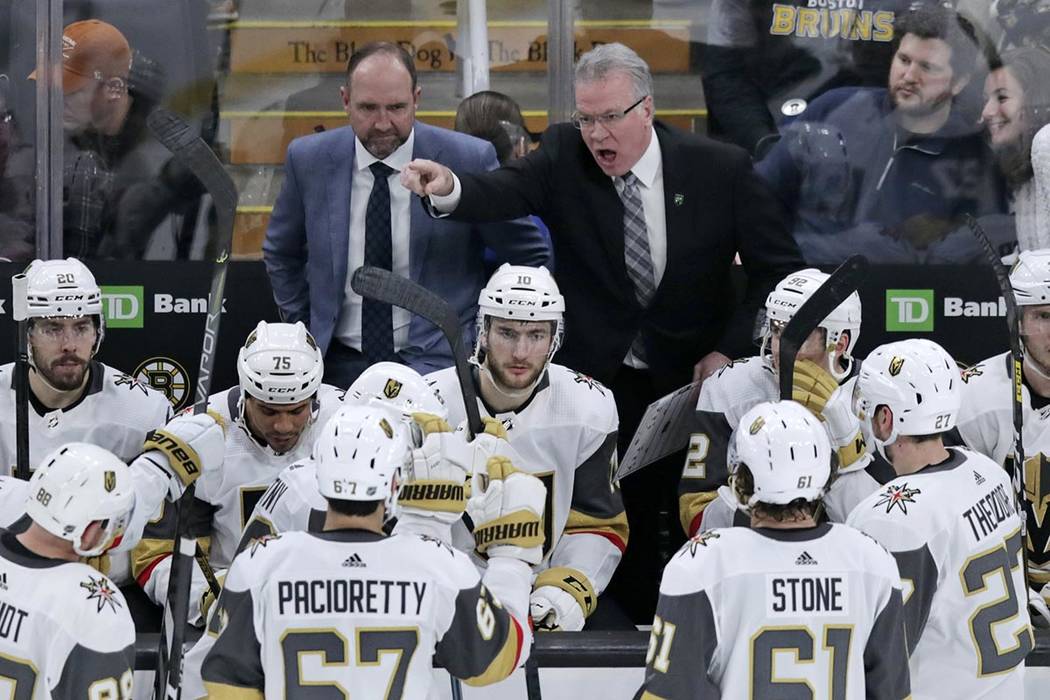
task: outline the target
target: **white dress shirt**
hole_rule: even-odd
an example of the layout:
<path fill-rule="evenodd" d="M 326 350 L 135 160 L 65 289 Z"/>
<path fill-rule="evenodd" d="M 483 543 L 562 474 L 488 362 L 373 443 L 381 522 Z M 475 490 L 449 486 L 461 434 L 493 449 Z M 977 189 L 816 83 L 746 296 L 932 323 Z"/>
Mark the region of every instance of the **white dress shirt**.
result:
<path fill-rule="evenodd" d="M 359 139 L 355 138 L 355 159 L 351 187 L 348 263 L 343 303 L 333 336 L 347 346 L 361 351 L 361 338 L 362 298 L 350 289 L 353 272 L 364 264 L 365 224 L 367 205 L 374 183 L 374 177 L 369 167 L 379 159 L 368 152 Z M 410 277 L 410 209 L 411 193 L 399 184 L 399 172 L 411 161 L 414 144 L 414 129 L 403 144 L 382 162 L 395 171 L 388 178 L 390 192 L 392 249 L 392 273 L 406 277 Z M 407 346 L 411 313 L 395 305 L 392 309 L 394 351 L 398 351 Z"/>

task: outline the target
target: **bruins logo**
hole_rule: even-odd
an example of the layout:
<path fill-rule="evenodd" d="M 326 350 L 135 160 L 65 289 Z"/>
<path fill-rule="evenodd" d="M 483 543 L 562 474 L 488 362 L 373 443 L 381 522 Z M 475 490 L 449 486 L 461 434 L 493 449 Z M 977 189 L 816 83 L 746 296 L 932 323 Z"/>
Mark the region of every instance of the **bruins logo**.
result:
<path fill-rule="evenodd" d="M 763 417 L 759 416 L 754 420 L 749 429 L 749 433 L 752 435 L 756 435 L 759 431 L 764 426 L 765 422 Z"/>
<path fill-rule="evenodd" d="M 890 376 L 897 376 L 900 372 L 905 358 L 895 356 L 890 361 L 888 369 Z"/>
<path fill-rule="evenodd" d="M 116 487 L 116 475 L 114 471 L 108 470 L 104 472 L 104 488 L 106 492 L 112 492 Z"/>
<path fill-rule="evenodd" d="M 389 378 L 384 386 L 383 393 L 387 399 L 393 399 L 398 396 L 403 386 L 402 382 L 395 380 L 397 379 Z"/>

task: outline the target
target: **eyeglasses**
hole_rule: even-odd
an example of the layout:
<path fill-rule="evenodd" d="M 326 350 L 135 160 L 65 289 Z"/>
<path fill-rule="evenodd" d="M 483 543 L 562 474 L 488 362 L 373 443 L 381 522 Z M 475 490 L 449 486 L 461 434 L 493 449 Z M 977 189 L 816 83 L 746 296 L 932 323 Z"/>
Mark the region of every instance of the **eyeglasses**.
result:
<path fill-rule="evenodd" d="M 592 129 L 596 124 L 600 124 L 607 129 L 613 127 L 619 123 L 625 116 L 646 99 L 649 95 L 644 95 L 630 106 L 623 110 L 618 112 L 611 112 L 601 115 L 596 116 L 583 114 L 579 112 L 574 112 L 570 118 L 573 125 L 579 130 L 588 129 Z"/>

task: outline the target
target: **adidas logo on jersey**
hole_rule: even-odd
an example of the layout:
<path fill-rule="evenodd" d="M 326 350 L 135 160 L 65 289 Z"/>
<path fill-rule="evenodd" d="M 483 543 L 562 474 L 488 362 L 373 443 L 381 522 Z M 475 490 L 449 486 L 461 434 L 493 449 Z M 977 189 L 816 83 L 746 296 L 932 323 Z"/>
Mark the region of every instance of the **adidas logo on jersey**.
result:
<path fill-rule="evenodd" d="M 7 580 L 7 576 L 6 572 L 2 572 L 4 573 L 0 573 L 0 590 L 8 590 Z"/>
<path fill-rule="evenodd" d="M 975 485 L 981 485 L 987 480 L 975 470 L 973 471 L 973 475 L 975 479 Z"/>
<path fill-rule="evenodd" d="M 365 567 L 367 566 L 362 559 L 358 553 L 354 553 L 342 563 L 342 566 L 347 567 Z"/>
<path fill-rule="evenodd" d="M 803 551 L 801 555 L 795 560 L 795 564 L 800 566 L 805 565 L 817 565 L 818 561 L 810 555 L 807 551 Z"/>

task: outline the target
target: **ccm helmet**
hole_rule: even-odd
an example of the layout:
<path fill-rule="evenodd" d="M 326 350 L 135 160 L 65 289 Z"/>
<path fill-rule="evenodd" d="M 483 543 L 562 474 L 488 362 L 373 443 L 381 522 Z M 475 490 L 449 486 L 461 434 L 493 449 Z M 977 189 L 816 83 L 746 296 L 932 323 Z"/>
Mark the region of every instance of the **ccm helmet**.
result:
<path fill-rule="evenodd" d="M 93 275 L 84 263 L 74 258 L 62 260 L 34 260 L 24 272 L 26 294 L 25 301 L 27 318 L 92 317 L 96 321 L 97 336 L 91 355 L 98 353 L 105 333 L 105 323 L 102 307 L 101 291 Z"/>
<path fill-rule="evenodd" d="M 475 348 L 474 361 L 480 363 L 482 350 L 481 339 L 485 331 L 485 317 L 492 317 L 524 321 L 555 321 L 550 348 L 547 359 L 548 364 L 560 345 L 563 338 L 565 302 L 553 277 L 546 267 L 515 266 L 504 263 L 492 276 L 479 295 L 478 323 L 478 340 Z"/>
<path fill-rule="evenodd" d="M 747 466 L 753 478 L 754 490 L 747 503 L 787 504 L 797 499 L 816 500 L 823 496 L 831 474 L 832 452 L 827 432 L 818 418 L 802 405 L 793 401 L 759 403 L 743 415 L 733 437 L 733 449 L 730 454 L 731 467 L 735 473 L 742 463 Z"/>
<path fill-rule="evenodd" d="M 324 371 L 322 354 L 312 337 L 301 322 L 293 324 L 260 321 L 238 353 L 237 364 L 239 383 L 243 394 L 269 404 L 296 404 L 314 396 L 321 384 Z"/>
<path fill-rule="evenodd" d="M 429 413 L 447 420 L 448 410 L 443 399 L 436 391 L 420 374 L 410 367 L 395 362 L 379 362 L 368 367 L 349 387 L 343 401 L 348 405 L 373 405 L 390 409 L 406 418 L 417 412 Z"/>
<path fill-rule="evenodd" d="M 126 528 L 135 499 L 129 468 L 122 460 L 103 448 L 87 443 L 68 443 L 47 455 L 29 480 L 26 512 L 33 521 L 51 534 L 71 542 L 78 555 L 87 557 L 100 555 L 116 544 Z M 82 536 L 89 525 L 96 521 L 104 522 L 104 535 L 94 547 L 82 549 Z"/>
<path fill-rule="evenodd" d="M 814 268 L 793 272 L 779 282 L 766 299 L 766 322 L 763 334 L 761 356 L 766 357 L 774 324 L 786 324 L 804 304 L 830 276 Z M 827 352 L 830 356 L 843 332 L 849 331 L 849 340 L 843 354 L 846 364 L 844 369 L 831 362 L 831 374 L 839 381 L 850 374 L 853 362 L 852 352 L 859 338 L 862 314 L 861 302 L 858 294 L 854 292 L 825 318 L 818 326 L 826 331 Z"/>

